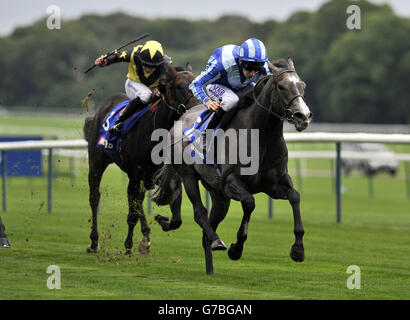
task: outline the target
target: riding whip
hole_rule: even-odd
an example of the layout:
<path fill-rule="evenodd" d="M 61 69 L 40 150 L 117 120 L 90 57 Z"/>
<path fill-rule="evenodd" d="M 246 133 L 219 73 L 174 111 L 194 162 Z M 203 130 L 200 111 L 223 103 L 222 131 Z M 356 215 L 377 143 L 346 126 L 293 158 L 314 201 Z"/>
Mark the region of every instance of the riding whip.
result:
<path fill-rule="evenodd" d="M 113 51 L 106 54 L 106 58 L 116 53 L 122 49 L 126 47 L 131 44 L 143 39 L 149 36 L 149 35 L 150 34 L 146 33 L 131 41 L 119 48 Z M 83 73 L 88 73 L 90 71 L 95 67 L 96 67 L 96 64 L 94 64 Z"/>

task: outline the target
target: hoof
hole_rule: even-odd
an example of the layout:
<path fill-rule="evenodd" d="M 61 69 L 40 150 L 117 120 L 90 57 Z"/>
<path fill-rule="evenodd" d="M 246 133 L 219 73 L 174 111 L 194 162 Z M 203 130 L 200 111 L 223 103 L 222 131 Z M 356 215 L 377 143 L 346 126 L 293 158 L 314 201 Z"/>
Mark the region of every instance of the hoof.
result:
<path fill-rule="evenodd" d="M 222 240 L 218 238 L 219 239 L 214 240 L 211 245 L 211 249 L 215 251 L 218 250 L 226 250 L 227 248 L 223 241 Z"/>
<path fill-rule="evenodd" d="M 157 214 L 154 219 L 159 223 L 163 230 L 164 231 L 169 231 L 169 218 L 161 215 Z"/>
<path fill-rule="evenodd" d="M 96 253 L 98 250 L 98 246 L 95 248 L 90 247 L 92 246 L 88 246 L 86 251 L 88 252 L 86 253 Z"/>
<path fill-rule="evenodd" d="M 182 221 L 180 220 L 172 221 L 172 219 L 169 225 L 169 230 L 175 230 L 179 228 L 182 224 Z"/>
<path fill-rule="evenodd" d="M 142 238 L 138 246 L 138 251 L 142 254 L 148 254 L 150 251 L 150 242 L 146 237 Z"/>
<path fill-rule="evenodd" d="M 126 249 L 125 254 L 126 255 L 131 256 L 132 254 L 132 249 Z"/>
<path fill-rule="evenodd" d="M 230 259 L 235 261 L 240 259 L 242 254 L 242 250 L 240 251 L 236 250 L 235 248 L 235 244 L 231 244 L 231 245 L 228 251 L 228 255 Z"/>
<path fill-rule="evenodd" d="M 206 275 L 213 275 L 214 274 L 214 270 L 213 269 L 211 270 L 206 270 Z"/>
<path fill-rule="evenodd" d="M 12 247 L 11 246 L 7 238 L 0 238 L 0 247 L 8 248 Z"/>
<path fill-rule="evenodd" d="M 303 262 L 305 258 L 305 255 L 303 246 L 297 246 L 293 245 L 290 252 L 290 256 L 293 261 L 298 262 Z"/>

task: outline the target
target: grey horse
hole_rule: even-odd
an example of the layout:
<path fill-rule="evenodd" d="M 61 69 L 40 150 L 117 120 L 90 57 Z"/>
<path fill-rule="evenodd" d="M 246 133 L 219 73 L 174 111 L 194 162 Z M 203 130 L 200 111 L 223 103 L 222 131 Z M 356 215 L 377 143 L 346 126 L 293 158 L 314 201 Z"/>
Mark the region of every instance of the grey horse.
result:
<path fill-rule="evenodd" d="M 212 250 L 223 250 L 228 249 L 215 231 L 227 214 L 231 199 L 240 201 L 243 209 L 243 217 L 237 235 L 237 241 L 229 246 L 228 255 L 233 260 L 237 260 L 241 257 L 244 244 L 247 238 L 250 218 L 255 206 L 254 194 L 262 192 L 275 199 L 287 199 L 293 209 L 295 242 L 292 246 L 290 255 L 293 260 L 299 262 L 303 261 L 305 256 L 302 238 L 304 233 L 300 212 L 300 196 L 293 186 L 292 180 L 288 173 L 288 152 L 283 135 L 283 122 L 287 121 L 293 124 L 298 132 L 306 129 L 312 118 L 312 114 L 305 102 L 304 97 L 305 84 L 297 74 L 292 59 L 281 59 L 270 65 L 271 74 L 259 80 L 254 89 L 240 99 L 237 109 L 232 111 L 231 120 L 226 127 L 226 131 L 233 130 L 239 137 L 236 142 L 223 143 L 230 139 L 225 136 L 217 144 L 218 156 L 222 154 L 228 160 L 231 151 L 236 150 L 240 159 L 241 154 L 250 155 L 255 142 L 251 132 L 257 131 L 257 170 L 250 170 L 249 164 L 227 161 L 219 164 L 219 168 L 199 163 L 176 162 L 174 155 L 179 155 L 189 142 L 184 140 L 180 128 L 190 127 L 204 109 L 203 105 L 195 106 L 180 118 L 180 124 L 175 125 L 171 131 L 172 143 L 171 161 L 160 169 L 154 180 L 156 184 L 152 199 L 159 205 L 167 205 L 181 193 L 181 182 L 183 183 L 187 194 L 193 206 L 194 218 L 203 230 L 202 243 L 205 253 L 206 274 L 214 274 Z M 209 192 L 212 200 L 212 206 L 209 218 L 202 202 L 199 187 L 199 179 Z M 167 217 L 157 216 L 156 220 L 160 223 L 167 222 Z M 241 134 L 244 139 L 240 142 Z"/>

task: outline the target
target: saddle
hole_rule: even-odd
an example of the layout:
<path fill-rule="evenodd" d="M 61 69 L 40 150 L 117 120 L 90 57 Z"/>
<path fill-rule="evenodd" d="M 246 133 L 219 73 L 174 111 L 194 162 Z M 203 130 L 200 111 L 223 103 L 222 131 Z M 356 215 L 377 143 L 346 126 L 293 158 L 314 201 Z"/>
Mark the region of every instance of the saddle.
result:
<path fill-rule="evenodd" d="M 204 131 L 214 115 L 215 114 L 207 109 L 202 112 L 191 126 L 183 130 L 183 134 L 189 141 L 184 151 L 196 160 L 197 163 L 201 163 L 213 166 L 215 168 L 219 168 L 217 161 L 217 145 L 215 137 L 216 137 L 218 129 L 224 130 L 229 124 L 240 108 L 239 106 L 226 112 L 223 116 L 219 124 L 215 127 L 214 132 L 210 141 L 204 141 Z"/>
<path fill-rule="evenodd" d="M 119 154 L 119 148 L 121 139 L 129 132 L 142 116 L 149 112 L 152 106 L 149 105 L 133 114 L 131 117 L 125 120 L 123 128 L 121 130 L 121 134 L 117 136 L 113 135 L 109 132 L 110 128 L 113 126 L 120 115 L 122 110 L 126 107 L 130 100 L 126 100 L 117 105 L 113 110 L 104 120 L 100 128 L 99 133 L 99 137 L 97 143 L 97 147 L 101 149 L 105 152 L 112 154 Z"/>

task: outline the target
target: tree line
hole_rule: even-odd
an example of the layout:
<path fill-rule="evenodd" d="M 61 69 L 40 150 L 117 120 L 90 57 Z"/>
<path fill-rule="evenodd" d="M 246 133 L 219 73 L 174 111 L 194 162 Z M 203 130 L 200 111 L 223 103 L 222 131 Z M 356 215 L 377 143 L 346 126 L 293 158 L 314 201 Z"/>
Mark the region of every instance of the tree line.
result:
<path fill-rule="evenodd" d="M 306 100 L 317 122 L 394 123 L 408 124 L 410 120 L 409 94 L 410 58 L 410 19 L 398 16 L 388 5 L 376 5 L 367 1 L 331 0 L 320 7 L 316 12 L 300 11 L 294 13 L 285 21 L 268 20 L 261 22 L 253 22 L 242 16 L 226 15 L 212 21 L 175 18 L 148 19 L 116 13 L 104 16 L 87 15 L 75 20 L 63 21 L 61 30 L 48 30 L 44 18 L 31 25 L 15 29 L 11 35 L 0 38 L 0 105 L 24 105 L 55 108 L 67 108 L 78 107 L 81 113 L 81 101 L 91 89 L 96 89 L 90 101 L 96 104 L 105 97 L 115 92 L 123 92 L 128 64 L 115 64 L 103 69 L 96 69 L 85 75 L 83 71 L 93 64 L 96 57 L 124 44 L 141 34 L 148 32 L 151 38 L 162 43 L 165 51 L 172 59 L 174 64 L 182 66 L 188 61 L 192 64 L 195 74 L 199 74 L 213 51 L 218 47 L 227 44 L 239 44 L 252 36 L 264 41 L 271 61 L 291 56 L 299 75 L 307 83 Z M 350 30 L 346 24 L 349 15 L 345 10 L 353 3 L 360 7 L 360 30 Z"/>

